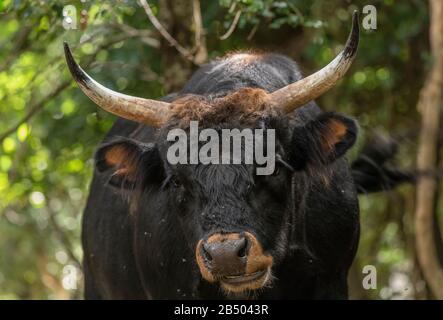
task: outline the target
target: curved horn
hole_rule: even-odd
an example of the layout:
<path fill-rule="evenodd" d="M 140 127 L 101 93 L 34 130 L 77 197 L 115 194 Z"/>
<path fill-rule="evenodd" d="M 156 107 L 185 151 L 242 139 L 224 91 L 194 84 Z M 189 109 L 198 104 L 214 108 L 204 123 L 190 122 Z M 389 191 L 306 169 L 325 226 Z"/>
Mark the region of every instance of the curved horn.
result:
<path fill-rule="evenodd" d="M 167 120 L 170 108 L 169 103 L 125 95 L 109 89 L 100 84 L 94 80 L 78 65 L 74 59 L 68 44 L 64 41 L 64 50 L 67 63 L 70 71 L 73 77 L 83 92 L 94 102 L 103 109 L 120 117 L 130 120 L 147 124 L 155 127 L 159 127 Z"/>
<path fill-rule="evenodd" d="M 344 49 L 325 67 L 313 74 L 296 82 L 277 90 L 270 94 L 271 99 L 277 107 L 281 108 L 286 113 L 290 112 L 312 100 L 318 97 L 330 89 L 336 84 L 338 80 L 342 78 L 352 63 L 356 55 L 359 39 L 359 33 L 358 12 L 354 11 L 352 19 L 352 27 Z"/>

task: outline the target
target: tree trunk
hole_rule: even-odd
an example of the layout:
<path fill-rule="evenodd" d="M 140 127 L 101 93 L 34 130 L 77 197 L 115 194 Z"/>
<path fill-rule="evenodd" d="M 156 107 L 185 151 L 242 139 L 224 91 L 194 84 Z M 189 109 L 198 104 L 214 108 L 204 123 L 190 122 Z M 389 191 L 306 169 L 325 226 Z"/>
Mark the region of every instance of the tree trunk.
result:
<path fill-rule="evenodd" d="M 419 141 L 419 147 L 417 159 L 417 166 L 419 171 L 431 172 L 435 170 L 437 165 L 438 145 L 438 138 L 440 122 L 440 110 L 443 100 L 443 0 L 430 0 L 430 11 L 431 15 L 430 26 L 430 37 L 431 49 L 434 63 L 425 84 L 420 93 L 418 104 L 418 109 L 422 116 L 422 124 Z M 434 239 L 434 211 L 438 181 L 435 177 L 422 175 L 419 179 L 417 186 L 417 197 L 415 221 L 417 256 L 426 281 L 436 299 L 443 299 L 443 269 L 439 262 L 437 248 Z"/>

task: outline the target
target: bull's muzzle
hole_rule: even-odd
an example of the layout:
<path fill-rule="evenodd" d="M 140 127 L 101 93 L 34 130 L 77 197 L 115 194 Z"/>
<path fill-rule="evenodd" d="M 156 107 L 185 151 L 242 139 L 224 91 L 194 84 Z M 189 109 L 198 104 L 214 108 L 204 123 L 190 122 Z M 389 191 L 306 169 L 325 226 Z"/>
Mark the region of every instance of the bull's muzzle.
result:
<path fill-rule="evenodd" d="M 270 271 L 272 266 L 273 260 L 272 256 L 265 254 L 258 240 L 251 233 L 246 232 L 242 233 L 230 233 L 226 234 L 218 233 L 212 235 L 206 239 L 200 240 L 196 248 L 196 260 L 203 278 L 211 283 L 220 282 L 221 287 L 228 291 L 235 292 L 239 292 L 258 289 L 264 286 L 270 279 Z"/>

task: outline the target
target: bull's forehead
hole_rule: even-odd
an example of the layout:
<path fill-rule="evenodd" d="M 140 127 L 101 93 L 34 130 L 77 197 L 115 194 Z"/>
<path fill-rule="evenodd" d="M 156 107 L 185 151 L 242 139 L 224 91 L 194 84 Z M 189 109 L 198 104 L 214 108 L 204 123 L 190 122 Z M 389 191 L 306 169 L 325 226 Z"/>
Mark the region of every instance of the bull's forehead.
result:
<path fill-rule="evenodd" d="M 198 121 L 202 127 L 217 127 L 221 124 L 230 124 L 232 128 L 239 125 L 246 126 L 256 125 L 260 119 L 272 115 L 275 117 L 280 113 L 272 104 L 268 95 L 264 90 L 256 88 L 242 88 L 222 97 L 208 97 L 189 95 L 178 99 L 171 103 L 171 109 L 172 112 L 168 126 L 177 126 L 183 128 L 188 128 L 191 121 Z"/>

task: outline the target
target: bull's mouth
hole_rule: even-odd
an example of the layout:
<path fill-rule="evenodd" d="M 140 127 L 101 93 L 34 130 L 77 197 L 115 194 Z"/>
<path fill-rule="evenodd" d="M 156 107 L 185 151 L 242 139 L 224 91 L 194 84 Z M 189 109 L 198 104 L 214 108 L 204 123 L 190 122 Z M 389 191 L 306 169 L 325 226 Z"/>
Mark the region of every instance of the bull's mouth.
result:
<path fill-rule="evenodd" d="M 253 273 L 240 275 L 228 276 L 224 276 L 220 278 L 220 284 L 225 290 L 235 292 L 240 292 L 248 290 L 255 290 L 260 288 L 264 286 L 270 277 L 270 268 L 266 268 L 268 269 L 261 270 Z"/>
<path fill-rule="evenodd" d="M 255 281 L 259 279 L 267 273 L 267 270 L 263 270 L 252 273 L 244 275 L 226 276 L 222 277 L 221 281 L 225 283 L 232 284 L 242 284 Z"/>

